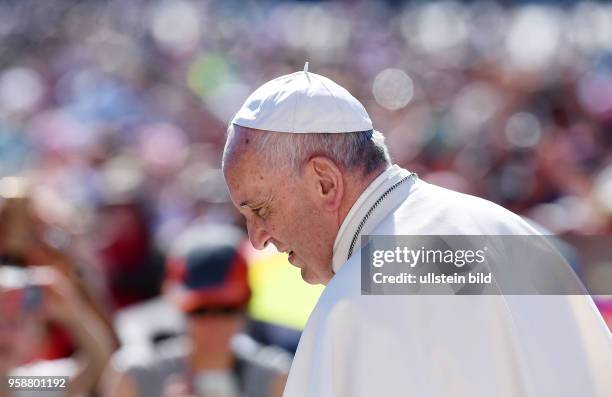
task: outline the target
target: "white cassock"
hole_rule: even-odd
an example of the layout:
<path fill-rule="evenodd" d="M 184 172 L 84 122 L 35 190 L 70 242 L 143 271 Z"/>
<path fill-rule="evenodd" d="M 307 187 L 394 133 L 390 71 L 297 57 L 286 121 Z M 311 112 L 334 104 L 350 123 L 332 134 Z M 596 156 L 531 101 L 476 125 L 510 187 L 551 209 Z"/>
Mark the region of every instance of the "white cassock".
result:
<path fill-rule="evenodd" d="M 518 216 L 488 201 L 435 186 L 411 176 L 409 172 L 394 165 L 380 175 L 364 192 L 351 209 L 340 229 L 334 245 L 333 264 L 335 275 L 326 287 L 303 332 L 284 392 L 284 397 L 376 397 L 383 396 L 453 397 L 532 396 L 543 397 L 612 396 L 612 337 L 589 295 L 447 295 L 410 295 L 378 296 L 361 294 L 361 257 L 358 235 L 526 235 L 537 233 Z M 353 240 L 355 245 L 348 260 Z"/>

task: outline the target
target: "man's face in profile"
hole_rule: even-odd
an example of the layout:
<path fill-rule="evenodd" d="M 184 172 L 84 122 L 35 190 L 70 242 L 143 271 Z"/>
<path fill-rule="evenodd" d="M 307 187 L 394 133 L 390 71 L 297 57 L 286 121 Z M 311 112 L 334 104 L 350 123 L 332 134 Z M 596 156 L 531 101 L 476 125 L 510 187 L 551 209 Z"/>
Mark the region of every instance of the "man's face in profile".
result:
<path fill-rule="evenodd" d="M 288 254 L 290 263 L 301 269 L 302 278 L 310 284 L 327 283 L 332 276 L 331 261 L 335 232 L 326 221 L 327 214 L 316 201 L 316 186 L 308 183 L 308 179 L 287 169 L 266 166 L 261 155 L 244 147 L 241 153 L 233 156 L 225 168 L 224 172 L 232 201 L 241 214 L 245 217 L 250 240 L 255 248 L 262 249 L 269 243 L 274 244 L 277 249 Z M 237 133 L 234 139 L 243 139 L 242 145 L 247 145 L 245 133 Z"/>

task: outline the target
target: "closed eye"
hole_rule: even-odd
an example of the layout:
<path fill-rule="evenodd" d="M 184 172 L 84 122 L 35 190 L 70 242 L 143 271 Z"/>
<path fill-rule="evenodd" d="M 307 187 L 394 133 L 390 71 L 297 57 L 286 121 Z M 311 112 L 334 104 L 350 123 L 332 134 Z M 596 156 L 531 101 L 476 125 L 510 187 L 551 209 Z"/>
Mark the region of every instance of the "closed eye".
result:
<path fill-rule="evenodd" d="M 258 217 L 263 218 L 266 214 L 266 210 L 265 212 L 264 207 L 259 207 L 257 208 L 253 208 L 252 210 L 253 214 L 257 216 Z"/>
<path fill-rule="evenodd" d="M 252 214 L 261 219 L 269 216 L 270 212 L 270 203 L 271 199 L 270 198 L 264 201 L 254 202 L 248 200 L 241 203 L 240 207 L 250 210 Z"/>

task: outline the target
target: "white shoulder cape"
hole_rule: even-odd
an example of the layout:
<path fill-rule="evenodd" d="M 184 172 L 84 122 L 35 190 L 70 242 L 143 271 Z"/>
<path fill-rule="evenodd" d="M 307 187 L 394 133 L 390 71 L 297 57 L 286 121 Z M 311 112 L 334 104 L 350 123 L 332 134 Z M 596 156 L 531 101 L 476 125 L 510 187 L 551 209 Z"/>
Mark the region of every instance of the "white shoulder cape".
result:
<path fill-rule="evenodd" d="M 360 250 L 358 248 L 345 264 L 347 247 L 364 214 L 381 192 L 406 176 L 408 172 L 396 166 L 384 173 L 358 201 L 341 227 L 334 249 L 334 276 L 324 291 L 303 332 L 284 393 L 284 397 L 381 397 L 394 396 L 449 397 L 535 396 L 540 397 L 612 396 L 612 337 L 589 296 L 527 296 L 509 295 L 465 296 L 417 295 L 395 296 L 361 296 Z M 416 179 L 400 185 L 371 224 L 361 233 L 379 235 L 470 234 L 474 235 L 533 234 L 534 230 L 518 216 L 488 201 L 447 190 Z"/>

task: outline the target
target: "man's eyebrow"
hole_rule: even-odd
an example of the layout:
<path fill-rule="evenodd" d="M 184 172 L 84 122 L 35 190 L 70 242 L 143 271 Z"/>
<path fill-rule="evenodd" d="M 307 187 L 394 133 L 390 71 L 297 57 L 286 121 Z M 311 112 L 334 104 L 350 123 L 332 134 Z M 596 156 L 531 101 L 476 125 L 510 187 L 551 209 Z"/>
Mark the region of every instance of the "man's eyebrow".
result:
<path fill-rule="evenodd" d="M 250 200 L 248 199 L 243 201 L 238 205 L 242 208 L 243 207 L 251 207 L 256 206 L 263 205 L 269 200 Z"/>
<path fill-rule="evenodd" d="M 244 200 L 244 201 L 240 203 L 240 207 L 250 207 L 254 205 L 254 201 L 252 200 Z"/>

